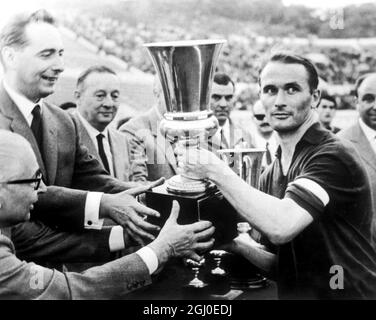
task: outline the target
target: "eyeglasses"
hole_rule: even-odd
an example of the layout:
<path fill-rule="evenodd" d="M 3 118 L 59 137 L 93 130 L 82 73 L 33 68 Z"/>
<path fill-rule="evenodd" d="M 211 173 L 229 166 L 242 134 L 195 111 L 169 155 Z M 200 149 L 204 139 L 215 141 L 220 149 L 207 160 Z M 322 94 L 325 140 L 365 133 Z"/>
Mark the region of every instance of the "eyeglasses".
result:
<path fill-rule="evenodd" d="M 259 121 L 263 121 L 265 117 L 265 114 L 254 114 L 254 117 Z"/>
<path fill-rule="evenodd" d="M 38 190 L 42 179 L 42 173 L 40 169 L 39 168 L 35 174 L 35 178 L 18 180 L 15 180 L 3 182 L 1 183 L 8 184 L 29 184 L 34 183 L 34 190 Z"/>

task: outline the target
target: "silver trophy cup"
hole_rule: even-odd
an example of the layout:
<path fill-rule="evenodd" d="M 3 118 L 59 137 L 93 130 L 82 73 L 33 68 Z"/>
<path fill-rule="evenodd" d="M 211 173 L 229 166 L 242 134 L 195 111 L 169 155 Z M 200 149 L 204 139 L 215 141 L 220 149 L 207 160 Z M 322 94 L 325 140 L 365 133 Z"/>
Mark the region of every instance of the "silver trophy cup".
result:
<path fill-rule="evenodd" d="M 262 163 L 262 159 L 264 154 L 266 150 L 264 149 L 249 148 L 245 149 L 241 148 L 236 148 L 234 149 L 226 149 L 218 150 L 217 152 L 221 159 L 227 163 L 237 175 L 245 181 L 250 185 L 256 188 L 260 187 L 259 186 L 259 178 L 261 173 Z"/>
<path fill-rule="evenodd" d="M 218 122 L 209 107 L 212 82 L 214 75 L 216 63 L 224 40 L 193 40 L 189 41 L 165 42 L 144 44 L 148 50 L 160 80 L 165 100 L 167 111 L 160 125 L 160 129 L 163 135 L 172 142 L 176 142 L 187 148 L 197 148 L 201 139 L 214 135 L 218 127 Z M 204 192 L 210 187 L 209 182 L 201 180 L 193 176 L 189 176 L 183 173 L 170 178 L 167 182 L 167 190 L 173 193 L 184 194 L 192 194 Z"/>

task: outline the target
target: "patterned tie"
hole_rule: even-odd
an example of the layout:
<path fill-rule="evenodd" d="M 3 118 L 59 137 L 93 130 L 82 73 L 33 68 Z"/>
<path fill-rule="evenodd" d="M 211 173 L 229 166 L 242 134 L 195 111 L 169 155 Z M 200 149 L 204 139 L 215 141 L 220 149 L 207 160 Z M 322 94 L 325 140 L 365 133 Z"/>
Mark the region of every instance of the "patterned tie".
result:
<path fill-rule="evenodd" d="M 103 165 L 108 172 L 109 173 L 110 173 L 108 160 L 105 153 L 103 145 L 103 141 L 104 135 L 100 133 L 96 136 L 98 145 L 98 149 L 99 155 L 102 161 Z"/>
<path fill-rule="evenodd" d="M 266 142 L 266 147 L 265 145 L 266 151 L 266 159 L 267 165 L 270 165 L 272 163 L 272 159 L 271 154 L 269 147 L 269 142 Z"/>
<path fill-rule="evenodd" d="M 42 124 L 41 109 L 39 105 L 36 105 L 32 111 L 33 118 L 31 124 L 31 129 L 35 138 L 37 142 L 37 144 L 41 154 L 43 154 L 42 146 L 43 146 L 42 142 L 43 138 Z"/>

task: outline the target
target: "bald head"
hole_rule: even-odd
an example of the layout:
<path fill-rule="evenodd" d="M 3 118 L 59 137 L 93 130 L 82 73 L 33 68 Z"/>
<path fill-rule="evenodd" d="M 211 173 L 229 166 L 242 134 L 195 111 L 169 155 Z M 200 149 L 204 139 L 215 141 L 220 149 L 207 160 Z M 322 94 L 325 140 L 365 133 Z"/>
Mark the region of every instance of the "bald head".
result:
<path fill-rule="evenodd" d="M 376 131 L 376 73 L 372 73 L 363 76 L 357 80 L 355 92 L 357 97 L 357 107 L 360 117 L 366 125 Z"/>
<path fill-rule="evenodd" d="M 269 122 L 266 117 L 266 111 L 264 106 L 261 101 L 262 100 L 257 100 L 253 106 L 252 105 L 252 109 L 254 121 L 260 134 L 265 138 L 266 138 L 270 137 L 273 132 L 273 130 L 269 123 Z"/>
<path fill-rule="evenodd" d="M 18 134 L 3 130 L 0 130 L 0 181 L 4 181 L 16 178 L 22 176 L 27 172 L 35 170 L 35 167 L 37 167 L 37 162 L 35 156 L 31 147 L 28 141 L 24 138 Z"/>

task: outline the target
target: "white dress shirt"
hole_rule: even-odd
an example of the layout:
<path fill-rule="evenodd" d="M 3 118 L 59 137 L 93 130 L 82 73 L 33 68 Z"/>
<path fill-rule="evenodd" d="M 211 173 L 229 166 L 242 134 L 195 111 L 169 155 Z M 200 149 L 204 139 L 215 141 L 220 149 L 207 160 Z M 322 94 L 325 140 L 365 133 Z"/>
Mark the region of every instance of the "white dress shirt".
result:
<path fill-rule="evenodd" d="M 373 129 L 366 125 L 362 119 L 360 117 L 359 119 L 359 124 L 361 128 L 367 139 L 372 147 L 374 152 L 376 153 L 376 130 Z"/>
<path fill-rule="evenodd" d="M 263 137 L 259 132 L 258 130 L 254 130 L 256 131 L 252 132 L 254 147 L 257 148 L 265 149 L 266 147 L 266 143 L 269 143 L 268 147 L 270 151 L 272 162 L 275 158 L 275 154 L 279 145 L 277 133 L 274 131 L 268 140 Z M 264 154 L 262 161 L 262 167 L 266 167 L 267 165 L 266 154 Z"/>
<path fill-rule="evenodd" d="M 17 106 L 22 114 L 30 127 L 33 119 L 32 111 L 37 104 L 40 105 L 41 111 L 42 114 L 43 110 L 42 106 L 43 102 L 43 99 L 41 99 L 36 103 L 33 102 L 28 99 L 24 96 L 19 93 L 8 85 L 4 79 L 3 84 L 3 85 L 6 91 L 10 97 Z"/>
<path fill-rule="evenodd" d="M 214 136 L 221 142 L 222 137 L 221 135 L 221 131 L 223 131 L 224 138 L 225 138 L 229 148 L 230 146 L 230 127 L 229 120 L 227 119 L 223 126 L 219 126 L 217 131 L 216 132 Z"/>

